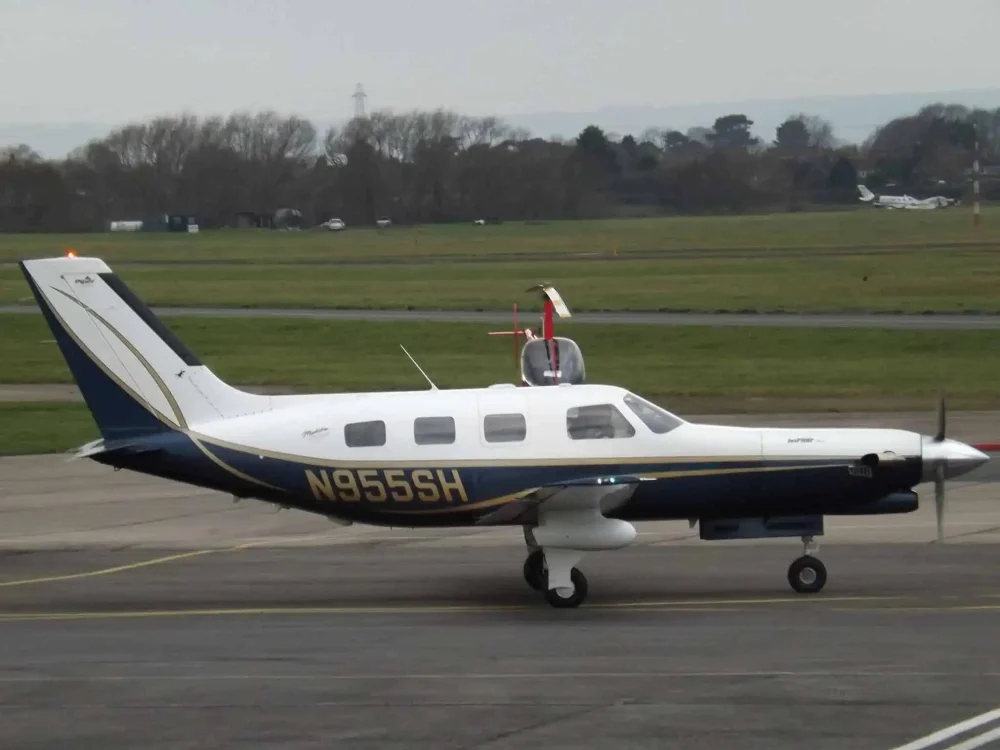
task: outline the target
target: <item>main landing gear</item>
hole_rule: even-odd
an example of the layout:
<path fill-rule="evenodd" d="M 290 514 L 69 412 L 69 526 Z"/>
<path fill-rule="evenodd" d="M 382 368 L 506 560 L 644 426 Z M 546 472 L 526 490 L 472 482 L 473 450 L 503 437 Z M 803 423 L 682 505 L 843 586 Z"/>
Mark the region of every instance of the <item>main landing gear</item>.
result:
<path fill-rule="evenodd" d="M 577 567 L 571 567 L 569 574 L 571 587 L 562 587 L 548 588 L 549 573 L 545 553 L 540 549 L 536 549 L 529 554 L 525 561 L 523 569 L 524 577 L 529 586 L 534 590 L 543 592 L 546 599 L 550 605 L 556 608 L 576 608 L 586 599 L 588 591 L 588 582 L 583 573 Z M 559 551 L 554 549 L 551 554 Z"/>
<path fill-rule="evenodd" d="M 558 608 L 575 608 L 585 601 L 588 593 L 588 583 L 586 577 L 575 565 L 584 556 L 581 551 L 556 548 L 543 549 L 535 544 L 527 528 L 525 534 L 529 552 L 523 566 L 524 579 L 533 590 L 542 592 L 551 606 Z M 819 549 L 812 536 L 802 536 L 803 555 L 792 562 L 788 569 L 787 578 L 792 589 L 799 594 L 818 594 L 825 586 L 827 579 L 827 567 L 813 554 Z"/>
<path fill-rule="evenodd" d="M 792 589 L 801 594 L 811 594 L 820 592 L 827 581 L 827 573 L 825 565 L 817 558 L 811 555 L 818 550 L 818 545 L 813 540 L 812 536 L 802 536 L 803 546 L 803 555 L 792 562 L 789 567 L 787 577 Z"/>

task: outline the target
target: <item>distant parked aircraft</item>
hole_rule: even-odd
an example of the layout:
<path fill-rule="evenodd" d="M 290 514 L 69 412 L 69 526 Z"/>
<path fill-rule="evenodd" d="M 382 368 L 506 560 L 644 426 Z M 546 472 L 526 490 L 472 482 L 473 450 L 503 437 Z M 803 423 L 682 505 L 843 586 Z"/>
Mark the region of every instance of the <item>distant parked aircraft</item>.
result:
<path fill-rule="evenodd" d="M 875 194 L 864 185 L 858 185 L 861 201 L 868 203 L 877 208 L 917 210 L 927 210 L 945 207 L 955 204 L 957 200 L 941 196 L 936 196 L 924 199 L 916 199 L 908 195 L 896 196 Z"/>

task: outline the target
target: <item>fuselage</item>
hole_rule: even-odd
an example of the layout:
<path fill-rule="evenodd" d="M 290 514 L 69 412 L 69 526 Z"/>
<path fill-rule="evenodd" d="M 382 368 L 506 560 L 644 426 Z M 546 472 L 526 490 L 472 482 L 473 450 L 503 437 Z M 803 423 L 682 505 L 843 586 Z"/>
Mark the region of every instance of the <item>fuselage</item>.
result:
<path fill-rule="evenodd" d="M 873 204 L 879 207 L 902 209 L 934 209 L 943 207 L 947 207 L 950 203 L 949 199 L 942 196 L 936 196 L 924 199 L 916 199 L 908 195 L 898 196 L 892 196 L 880 195 L 875 198 Z"/>
<path fill-rule="evenodd" d="M 629 520 L 752 517 L 775 515 L 904 512 L 916 509 L 916 495 L 909 491 L 921 480 L 921 438 L 917 433 L 883 429 L 766 429 L 695 424 L 683 420 L 616 386 L 566 385 L 317 396 L 276 397 L 272 408 L 260 413 L 198 424 L 185 431 L 171 431 L 143 439 L 144 447 L 100 456 L 97 460 L 248 497 L 255 497 L 337 518 L 375 524 L 407 526 L 472 525 L 505 504 L 538 487 L 581 478 L 634 476 L 644 479 L 630 499 L 607 515 Z M 897 459 L 872 471 L 857 462 L 864 454 L 893 455 Z"/>

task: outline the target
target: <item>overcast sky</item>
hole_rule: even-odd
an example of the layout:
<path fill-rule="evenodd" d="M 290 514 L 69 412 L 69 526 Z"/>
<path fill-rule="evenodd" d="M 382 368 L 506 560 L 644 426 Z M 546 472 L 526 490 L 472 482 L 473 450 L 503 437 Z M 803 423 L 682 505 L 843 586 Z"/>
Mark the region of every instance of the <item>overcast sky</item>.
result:
<path fill-rule="evenodd" d="M 450 108 L 470 114 L 589 110 L 611 105 L 670 105 L 800 96 L 980 88 L 998 85 L 995 47 L 1000 21 L 999 0 L 686 0 L 378 0 L 342 2 L 335 0 L 0 0 L 0 68 L 3 72 L 0 122 L 116 122 L 185 110 L 200 114 L 266 107 L 324 120 L 350 116 L 354 85 L 364 83 L 369 109 Z"/>

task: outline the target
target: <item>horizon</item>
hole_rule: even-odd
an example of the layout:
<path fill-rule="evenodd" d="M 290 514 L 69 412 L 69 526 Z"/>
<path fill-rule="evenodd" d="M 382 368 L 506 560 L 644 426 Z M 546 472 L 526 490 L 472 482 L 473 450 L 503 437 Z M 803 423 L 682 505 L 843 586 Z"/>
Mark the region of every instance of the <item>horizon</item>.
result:
<path fill-rule="evenodd" d="M 475 0 L 426 0 L 418 5 L 392 0 L 373 6 L 312 0 L 204 0 L 167 4 L 140 4 L 127 0 L 8 0 L 0 5 L 0 67 L 18 73 L 5 80 L 5 129 L 90 127 L 104 129 L 185 112 L 200 116 L 266 109 L 320 123 L 340 123 L 352 117 L 354 88 L 360 81 L 368 96 L 368 110 L 446 110 L 471 116 L 495 115 L 540 137 L 576 135 L 585 116 L 609 131 L 691 127 L 692 122 L 638 122 L 624 117 L 628 112 L 661 110 L 678 114 L 759 105 L 765 131 L 772 127 L 773 107 L 800 99 L 821 108 L 842 99 L 874 102 L 892 96 L 919 102 L 931 92 L 981 92 L 997 85 L 992 73 L 993 30 L 1000 24 L 1000 5 L 993 0 L 966 0 L 961 13 L 944 12 L 936 0 L 842 0 L 835 10 L 794 0 L 706 0 L 692 5 L 640 0 L 509 0 L 501 5 Z M 818 112 L 848 141 L 888 119 L 885 112 Z M 919 85 L 919 90 L 887 91 L 887 82 Z M 989 103 L 1000 106 L 1000 91 Z"/>
<path fill-rule="evenodd" d="M 788 117 L 801 113 L 820 116 L 831 122 L 836 139 L 843 144 L 858 144 L 891 119 L 915 113 L 924 106 L 941 103 L 993 109 L 1000 106 L 1000 88 L 978 88 L 946 91 L 908 91 L 839 95 L 830 94 L 795 97 L 766 97 L 729 101 L 709 101 L 680 104 L 605 104 L 591 110 L 555 110 L 508 114 L 497 112 L 482 113 L 456 112 L 471 117 L 495 116 L 514 127 L 525 127 L 534 138 L 573 138 L 587 125 L 594 124 L 610 134 L 639 136 L 648 128 L 685 130 L 696 125 L 710 127 L 715 117 L 733 113 L 745 113 L 754 121 L 753 133 L 769 141 L 774 128 Z M 74 149 L 130 123 L 189 114 L 202 119 L 212 116 L 227 116 L 241 110 L 194 113 L 182 111 L 166 111 L 143 118 L 133 118 L 122 122 L 70 121 L 56 122 L 0 121 L 0 149 L 25 144 L 47 159 L 63 159 Z M 275 110 L 284 116 L 297 115 L 311 120 L 320 136 L 331 126 L 340 126 L 350 120 L 353 113 L 338 119 L 319 119 L 300 112 Z M 865 111 L 865 123 L 851 122 L 851 111 L 862 105 L 875 106 L 876 112 Z M 405 112 L 412 110 L 388 106 L 368 107 L 368 114 L 377 111 Z M 259 107 L 242 110 L 254 112 L 274 109 L 264 104 Z M 627 120 L 637 123 L 634 127 L 614 127 Z M 38 131 L 34 143 L 25 137 L 31 131 Z M 840 112 L 822 111 L 824 105 Z M 658 121 L 674 117 L 673 123 Z"/>

